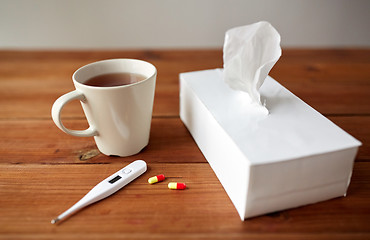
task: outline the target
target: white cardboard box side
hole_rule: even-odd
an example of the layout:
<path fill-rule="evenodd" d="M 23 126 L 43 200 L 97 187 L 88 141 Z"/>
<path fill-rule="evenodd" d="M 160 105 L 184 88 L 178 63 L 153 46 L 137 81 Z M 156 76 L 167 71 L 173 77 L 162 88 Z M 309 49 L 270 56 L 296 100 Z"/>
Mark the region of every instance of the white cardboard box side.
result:
<path fill-rule="evenodd" d="M 205 107 L 188 87 L 186 83 L 181 83 L 181 89 L 180 94 L 182 99 L 180 110 L 180 116 L 182 120 L 190 132 L 200 149 L 207 159 L 212 159 L 209 163 L 211 167 L 222 184 L 229 197 L 236 208 L 240 216 L 244 215 L 247 189 L 249 178 L 249 162 L 244 159 L 245 157 L 242 153 L 218 124 L 209 112 L 204 109 Z M 234 169 L 236 165 L 238 168 Z"/>
<path fill-rule="evenodd" d="M 314 203 L 330 199 L 341 196 L 345 196 L 351 177 L 354 157 L 357 152 L 357 148 L 352 148 L 335 152 L 307 157 L 299 159 L 275 163 L 256 165 L 251 166 L 250 183 L 248 190 L 249 193 L 246 205 L 245 218 L 256 216 L 272 212 L 296 207 Z"/>

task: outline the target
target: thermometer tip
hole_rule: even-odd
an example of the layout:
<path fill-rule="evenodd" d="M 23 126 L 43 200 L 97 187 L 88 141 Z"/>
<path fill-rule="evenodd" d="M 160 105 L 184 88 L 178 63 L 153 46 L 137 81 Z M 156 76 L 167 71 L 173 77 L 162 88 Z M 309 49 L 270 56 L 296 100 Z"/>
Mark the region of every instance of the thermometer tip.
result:
<path fill-rule="evenodd" d="M 58 218 L 54 218 L 56 219 L 51 220 L 51 224 L 55 224 L 61 219 Z"/>

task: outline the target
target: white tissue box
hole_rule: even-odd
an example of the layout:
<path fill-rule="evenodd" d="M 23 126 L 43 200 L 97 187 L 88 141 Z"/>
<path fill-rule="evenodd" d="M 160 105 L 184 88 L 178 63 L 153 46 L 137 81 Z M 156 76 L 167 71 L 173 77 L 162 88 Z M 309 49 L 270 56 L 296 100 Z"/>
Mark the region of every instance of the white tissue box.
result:
<path fill-rule="evenodd" d="M 254 107 L 244 101 L 241 92 L 232 90 L 224 83 L 221 69 L 214 69 L 202 71 L 185 73 L 180 73 L 180 116 L 223 186 L 237 210 L 242 220 L 246 218 L 313 203 L 345 195 L 350 181 L 354 159 L 361 143 L 316 111 L 270 77 L 266 79 L 260 90 L 261 96 L 265 100 L 269 115 L 262 114 Z"/>

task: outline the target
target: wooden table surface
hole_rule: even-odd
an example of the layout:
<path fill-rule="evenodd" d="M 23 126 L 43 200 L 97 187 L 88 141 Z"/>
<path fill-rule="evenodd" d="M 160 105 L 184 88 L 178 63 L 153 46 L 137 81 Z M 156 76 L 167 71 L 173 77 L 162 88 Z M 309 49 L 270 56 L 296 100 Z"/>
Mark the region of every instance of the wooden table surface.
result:
<path fill-rule="evenodd" d="M 270 75 L 306 102 L 363 143 L 356 158 L 352 179 L 347 196 L 294 209 L 274 213 L 242 221 L 223 188 L 179 117 L 179 94 L 178 73 L 222 67 L 222 50 L 209 50 L 49 51 L 0 51 L 0 239 L 210 239 L 370 239 L 370 50 L 358 49 L 303 50 L 299 49 L 284 49 L 282 57 L 271 71 Z M 105 156 L 97 153 L 93 138 L 72 137 L 60 131 L 51 120 L 50 112 L 53 102 L 61 95 L 74 89 L 71 79 L 72 73 L 81 66 L 91 62 L 110 58 L 136 58 L 149 61 L 157 67 L 158 73 L 150 142 L 142 152 L 134 156 L 123 158 Z M 71 206 L 100 181 L 135 159 L 144 159 L 148 164 L 148 172 L 109 198 L 83 210 L 59 225 L 51 225 L 49 221 Z M 74 129 L 82 129 L 88 126 L 78 101 L 67 106 L 62 113 L 67 126 Z M 185 182 L 189 188 L 184 191 L 170 191 L 166 186 L 169 181 Z M 147 184 L 148 177 L 162 173 L 168 177 L 164 183 L 152 185 Z"/>

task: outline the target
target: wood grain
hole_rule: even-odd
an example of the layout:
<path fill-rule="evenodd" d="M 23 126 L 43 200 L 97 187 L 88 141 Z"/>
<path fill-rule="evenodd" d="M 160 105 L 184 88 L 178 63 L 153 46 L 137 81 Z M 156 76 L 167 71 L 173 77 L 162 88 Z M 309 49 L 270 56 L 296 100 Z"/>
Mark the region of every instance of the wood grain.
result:
<path fill-rule="evenodd" d="M 7 120 L 0 121 L 0 130 L 1 134 L 0 143 L 0 163 L 12 163 L 16 164 L 29 163 L 43 163 L 58 164 L 62 163 L 77 164 L 84 164 L 111 163 L 123 161 L 120 157 L 111 157 L 100 154 L 88 159 L 81 159 L 82 155 L 97 149 L 93 137 L 84 138 L 74 137 L 66 134 L 59 130 L 51 120 Z M 190 134 L 179 118 L 153 118 L 152 123 L 151 132 L 149 145 L 136 155 L 124 158 L 126 160 L 145 159 L 152 162 L 184 162 L 188 163 L 195 162 L 206 162 L 192 138 Z M 84 129 L 87 125 L 86 120 L 66 120 L 66 126 L 76 129 Z"/>
<path fill-rule="evenodd" d="M 16 233 L 20 236 L 56 237 L 60 236 L 82 236 L 103 239 L 117 238 L 119 234 L 131 238 L 153 238 L 170 237 L 191 238 L 206 237 L 229 238 L 228 233 L 237 238 L 252 236 L 262 234 L 264 239 L 268 238 L 279 239 L 283 237 L 308 236 L 314 232 L 319 233 L 312 237 L 341 235 L 351 237 L 361 236 L 370 237 L 370 227 L 368 223 L 370 208 L 368 203 L 370 183 L 369 175 L 370 169 L 369 163 L 356 163 L 352 180 L 347 196 L 315 204 L 258 217 L 241 222 L 231 202 L 207 163 L 188 164 L 176 163 L 168 164 L 148 162 L 149 169 L 144 175 L 108 199 L 86 208 L 58 226 L 50 225 L 50 220 L 73 204 L 100 180 L 121 168 L 123 163 L 92 165 L 0 164 L 0 192 L 12 198 L 1 198 L 0 238 L 6 237 L 6 234 Z M 166 185 L 170 181 L 186 182 L 188 188 L 183 191 L 168 190 Z M 147 178 L 160 173 L 164 174 L 168 177 L 164 182 L 153 185 L 147 183 Z"/>
<path fill-rule="evenodd" d="M 86 159 L 81 159 L 83 155 L 97 149 L 93 137 L 83 138 L 73 137 L 62 132 L 55 126 L 51 119 L 47 120 L 4 120 L 0 121 L 0 132 L 2 137 L 0 139 L 0 163 L 49 163 L 56 164 L 65 163 L 84 164 L 95 163 L 111 163 L 121 161 L 121 158 L 113 157 L 109 157 L 102 154 L 94 155 L 94 157 Z M 150 140 L 149 144 L 143 151 L 136 155 L 127 158 L 132 160 L 140 158 L 154 162 L 171 163 L 182 162 L 186 163 L 199 162 L 206 162 L 206 161 L 186 128 L 179 118 L 167 118 L 155 117 L 152 121 Z M 333 122 L 363 143 L 363 145 L 359 150 L 357 161 L 370 161 L 370 128 L 360 128 L 357 126 L 370 126 L 370 116 L 360 116 L 354 117 L 340 116 L 329 117 Z M 67 119 L 64 124 L 72 129 L 82 129 L 87 128 L 87 122 L 83 119 Z"/>
<path fill-rule="evenodd" d="M 352 180 L 346 197 L 256 217 L 242 222 L 222 186 L 187 130 L 179 118 L 179 94 L 178 73 L 222 67 L 222 51 L 218 49 L 194 50 L 122 50 L 100 51 L 24 51 L 0 50 L 0 239 L 221 239 L 370 239 L 370 49 L 283 49 L 283 55 L 271 72 L 271 76 L 347 132 L 362 142 L 354 166 Z M 104 156 L 97 151 L 93 138 L 80 138 L 66 135 L 55 126 L 50 117 L 51 106 L 59 96 L 73 89 L 71 75 L 77 68 L 91 62 L 110 58 L 137 58 L 151 62 L 158 68 L 158 73 L 150 142 L 144 150 L 135 156 L 123 158 Z M 145 174 L 111 197 L 85 209 L 58 226 L 51 225 L 50 220 L 72 205 L 98 182 L 135 159 L 145 159 L 149 168 Z M 85 129 L 87 124 L 79 102 L 75 101 L 69 104 L 62 112 L 63 122 L 72 129 Z M 184 181 L 189 188 L 184 191 L 169 191 L 166 186 L 169 181 Z M 167 176 L 166 182 L 150 185 L 146 182 L 149 177 L 161 173 Z"/>
<path fill-rule="evenodd" d="M 71 78 L 73 72 L 83 65 L 100 60 L 112 58 L 135 58 L 145 60 L 154 64 L 157 68 L 158 72 L 158 76 L 156 88 L 154 108 L 154 116 L 178 116 L 179 111 L 178 88 L 178 74 L 182 72 L 200 70 L 212 68 L 222 67 L 222 53 L 218 50 L 214 51 L 109 51 L 90 53 L 92 52 L 30 52 L 4 51 L 0 52 L 0 74 L 1 78 L 0 99 L 0 114 L 1 118 L 46 118 L 50 117 L 50 110 L 53 103 L 58 97 L 67 92 L 73 90 L 73 86 Z M 66 117 L 83 117 L 80 105 L 76 104 L 66 107 L 64 113 Z"/>
<path fill-rule="evenodd" d="M 156 89 L 154 109 L 154 116 L 178 116 L 179 112 L 178 90 L 178 74 L 184 72 L 216 68 L 222 68 L 222 50 L 153 50 L 149 51 L 103 51 L 91 52 L 87 51 L 67 52 L 50 51 L 42 52 L 0 51 L 0 74 L 1 78 L 0 99 L 0 118 L 49 118 L 52 104 L 61 95 L 74 89 L 71 78 L 73 72 L 78 68 L 90 62 L 111 58 L 138 58 L 152 62 L 158 69 L 158 77 Z M 349 51 L 337 50 L 285 50 L 282 57 L 271 72 L 271 76 L 281 83 L 291 91 L 324 115 L 333 114 L 368 114 L 370 110 L 370 100 L 369 96 L 370 88 L 370 50 L 353 50 Z M 75 103 L 65 109 L 64 113 L 66 117 L 74 118 L 83 116 L 79 103 Z"/>

